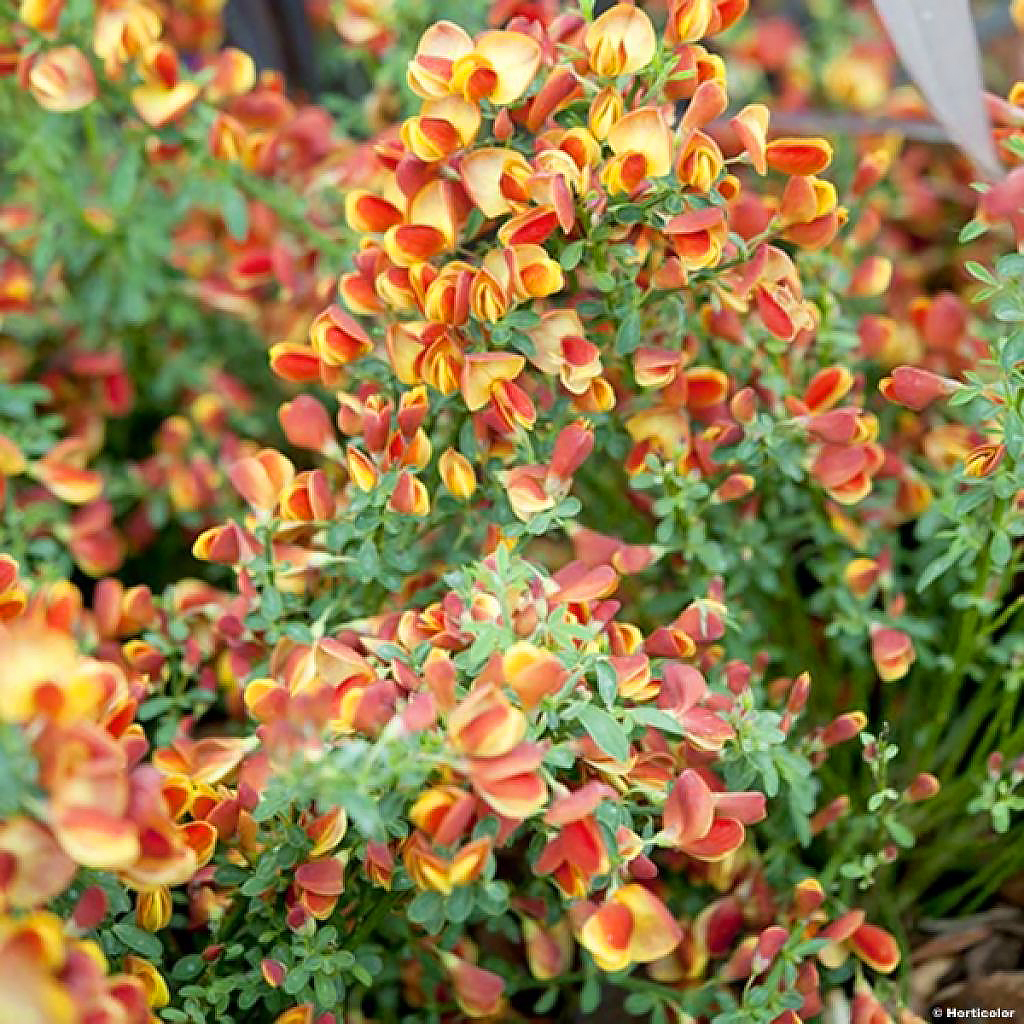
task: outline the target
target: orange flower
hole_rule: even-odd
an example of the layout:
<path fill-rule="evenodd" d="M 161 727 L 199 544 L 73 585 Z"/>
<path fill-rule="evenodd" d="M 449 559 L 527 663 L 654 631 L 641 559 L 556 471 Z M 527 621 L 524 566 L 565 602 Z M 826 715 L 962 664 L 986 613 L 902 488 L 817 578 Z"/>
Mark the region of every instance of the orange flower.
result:
<path fill-rule="evenodd" d="M 170 1003 L 170 995 L 166 981 L 157 969 L 147 961 L 140 957 L 129 954 L 124 957 L 123 965 L 126 973 L 140 981 L 145 991 L 147 1004 L 154 1010 L 163 1008 Z"/>
<path fill-rule="evenodd" d="M 162 29 L 160 18 L 156 11 L 146 3 L 135 2 L 127 4 L 103 4 L 97 11 L 93 35 L 93 48 L 96 55 L 103 61 L 106 72 L 111 78 L 120 77 L 124 64 L 142 54 L 148 47 L 159 39 Z"/>
<path fill-rule="evenodd" d="M 522 466 L 496 474 L 497 478 L 504 488 L 515 515 L 524 522 L 528 522 L 536 515 L 555 507 L 556 500 L 546 487 L 548 474 L 545 466 Z"/>
<path fill-rule="evenodd" d="M 477 353 L 466 356 L 461 376 L 461 388 L 468 410 L 475 411 L 481 409 L 490 401 L 494 393 L 495 386 L 505 381 L 512 381 L 521 373 L 525 365 L 525 359 L 518 354 L 502 352 L 491 352 L 487 353 Z"/>
<path fill-rule="evenodd" d="M 475 792 L 490 808 L 503 817 L 516 821 L 526 819 L 541 810 L 547 799 L 547 785 L 538 770 L 545 752 L 538 744 L 522 743 L 503 755 L 473 759 L 468 769 L 468 774 Z"/>
<path fill-rule="evenodd" d="M 849 446 L 826 444 L 811 466 L 812 474 L 834 500 L 845 505 L 851 505 L 859 502 L 871 492 L 873 478 L 884 463 L 884 454 L 879 444 L 870 443 Z"/>
<path fill-rule="evenodd" d="M 481 115 L 476 105 L 456 96 L 446 96 L 442 98 L 424 101 L 420 114 L 405 121 L 401 128 L 401 139 L 406 148 L 419 159 L 427 163 L 437 162 L 461 149 L 468 147 L 476 137 L 481 121 Z"/>
<path fill-rule="evenodd" d="M 499 1013 L 503 1004 L 504 982 L 500 976 L 484 969 L 480 968 L 453 954 L 443 951 L 439 953 L 442 963 L 448 973 L 457 1003 L 464 1013 L 471 1018 L 492 1017 Z"/>
<path fill-rule="evenodd" d="M 21 22 L 38 32 L 48 36 L 53 34 L 57 29 L 66 0 L 20 0 L 18 15 Z"/>
<path fill-rule="evenodd" d="M 449 21 L 443 20 L 430 26 L 419 40 L 416 52 L 407 70 L 407 82 L 412 92 L 424 99 L 436 99 L 449 95 L 452 72 L 456 60 L 471 53 L 473 48 L 473 40 L 461 27 Z"/>
<path fill-rule="evenodd" d="M 9 555 L 0 553 L 0 622 L 16 618 L 22 611 L 27 603 L 27 595 L 19 584 L 19 564 Z"/>
<path fill-rule="evenodd" d="M 367 334 L 354 319 L 337 306 L 333 305 L 319 313 L 310 326 L 309 337 L 312 350 L 323 363 L 329 366 L 341 366 L 352 362 L 371 351 L 372 343 Z"/>
<path fill-rule="evenodd" d="M 812 175 L 822 172 L 831 162 L 833 154 L 831 145 L 823 138 L 802 139 L 796 138 L 780 138 L 768 143 L 766 153 L 767 167 L 791 175 Z"/>
<path fill-rule="evenodd" d="M 605 140 L 610 130 L 622 117 L 624 113 L 624 101 L 622 96 L 614 87 L 608 86 L 603 89 L 595 96 L 591 102 L 588 115 L 588 126 L 594 139 L 601 141 Z"/>
<path fill-rule="evenodd" d="M 667 800 L 663 818 L 665 835 L 675 846 L 694 858 L 712 862 L 724 859 L 739 848 L 744 841 L 745 831 L 743 826 L 763 819 L 765 812 L 764 796 L 756 793 L 713 793 L 700 775 L 691 768 L 681 774 Z"/>
<path fill-rule="evenodd" d="M 501 254 L 495 251 L 485 260 L 485 264 L 517 301 L 526 301 L 533 298 L 545 298 L 561 290 L 564 286 L 564 276 L 560 265 L 548 256 L 541 246 L 534 244 L 515 244 Z"/>
<path fill-rule="evenodd" d="M 199 97 L 200 89 L 197 83 L 181 80 L 178 56 L 167 43 L 155 43 L 145 49 L 139 65 L 144 82 L 131 90 L 132 103 L 142 119 L 152 128 L 162 127 L 180 118 Z"/>
<path fill-rule="evenodd" d="M 172 912 L 171 894 L 166 886 L 158 886 L 138 893 L 136 908 L 136 920 L 139 926 L 150 932 L 160 932 L 168 926 Z"/>
<path fill-rule="evenodd" d="M 438 467 L 442 482 L 447 490 L 458 500 L 464 502 L 468 501 L 477 490 L 477 479 L 472 465 L 466 457 L 450 446 L 440 457 Z"/>
<path fill-rule="evenodd" d="M 696 42 L 708 34 L 712 26 L 715 15 L 715 10 L 712 0 L 670 0 L 667 31 L 669 42 L 680 43 Z"/>
<path fill-rule="evenodd" d="M 662 110 L 656 107 L 642 107 L 627 113 L 615 123 L 608 133 L 607 142 L 616 157 L 601 170 L 601 180 L 610 193 L 630 192 L 647 179 L 662 177 L 668 174 L 672 166 L 672 141 L 671 132 Z"/>
<path fill-rule="evenodd" d="M 402 212 L 395 204 L 366 190 L 357 189 L 348 193 L 345 198 L 345 213 L 346 221 L 353 230 L 363 234 L 380 234 L 403 221 Z"/>
<path fill-rule="evenodd" d="M 295 383 L 316 380 L 320 378 L 320 363 L 314 350 L 307 345 L 289 342 L 281 342 L 271 346 L 269 353 L 270 369 L 281 379 Z"/>
<path fill-rule="evenodd" d="M 716 206 L 677 215 L 670 219 L 664 228 L 684 268 L 688 270 L 698 270 L 717 265 L 721 259 L 724 246 L 728 236 L 728 227 L 722 210 Z"/>
<path fill-rule="evenodd" d="M 533 343 L 534 351 L 529 360 L 542 372 L 559 377 L 564 388 L 575 395 L 583 395 L 602 371 L 600 349 L 586 339 L 583 325 L 578 314 L 572 310 L 555 310 L 542 313 L 540 325 L 526 332 Z"/>
<path fill-rule="evenodd" d="M 770 113 L 767 107 L 762 104 L 750 104 L 742 109 L 730 122 L 745 153 L 758 174 L 767 174 L 767 136 L 770 118 Z"/>
<path fill-rule="evenodd" d="M 422 890 L 439 892 L 448 896 L 457 888 L 472 884 L 480 876 L 487 864 L 492 848 L 491 840 L 485 837 L 467 843 L 449 860 L 429 848 L 421 833 L 416 833 L 403 849 L 403 858 L 406 868 L 417 887 Z"/>
<path fill-rule="evenodd" d="M 96 79 L 88 58 L 76 46 L 63 46 L 44 52 L 30 63 L 27 78 L 28 88 L 39 105 L 50 111 L 65 113 L 76 111 L 90 104 L 97 95 Z"/>
<path fill-rule="evenodd" d="M 880 973 L 890 973 L 896 969 L 900 960 L 899 947 L 894 938 L 884 929 L 864 922 L 864 912 L 859 910 L 852 910 L 838 918 L 819 932 L 819 937 L 828 940 L 828 944 L 818 954 L 819 958 L 827 967 L 834 968 L 844 963 L 850 949 L 863 961 Z"/>
<path fill-rule="evenodd" d="M 212 527 L 200 534 L 194 543 L 192 549 L 193 554 L 197 559 L 224 565 L 237 565 L 246 563 L 262 550 L 262 546 L 252 535 L 232 521 L 222 525 Z"/>
<path fill-rule="evenodd" d="M 316 920 L 325 920 L 330 916 L 337 904 L 339 897 L 344 891 L 344 861 L 338 858 L 330 857 L 309 861 L 299 866 L 295 871 L 294 882 L 299 901 Z"/>
<path fill-rule="evenodd" d="M 900 630 L 888 628 L 877 628 L 872 631 L 871 640 L 872 657 L 881 680 L 888 682 L 897 680 L 906 676 L 916 657 L 912 640 L 906 633 Z"/>
<path fill-rule="evenodd" d="M 603 905 L 588 917 L 580 930 L 579 941 L 592 955 L 599 967 L 606 971 L 620 971 L 636 963 L 651 963 L 668 955 L 677 947 L 682 938 L 682 929 L 663 904 L 650 890 L 638 884 L 628 884 L 616 890 Z"/>
<path fill-rule="evenodd" d="M 502 670 L 506 683 L 518 696 L 524 708 L 531 710 L 537 706 L 544 697 L 558 692 L 564 684 L 568 676 L 568 672 L 555 655 L 524 641 L 515 644 L 504 653 L 502 660 Z"/>
<path fill-rule="evenodd" d="M 473 103 L 486 99 L 496 105 L 507 105 L 513 103 L 524 95 L 533 81 L 540 64 L 542 55 L 539 43 L 529 35 L 516 31 L 488 31 L 478 37 L 472 52 L 456 59 L 452 67 L 451 89 Z"/>
<path fill-rule="evenodd" d="M 594 879 L 609 872 L 611 863 L 603 835 L 593 814 L 600 802 L 614 795 L 610 788 L 599 783 L 591 783 L 555 801 L 544 816 L 545 823 L 558 826 L 558 834 L 548 841 L 535 862 L 534 870 L 537 875 L 550 875 L 565 895 L 573 899 L 582 899 L 587 894 Z"/>
<path fill-rule="evenodd" d="M 889 401 L 919 412 L 938 399 L 948 397 L 960 386 L 957 382 L 917 366 L 899 366 L 893 370 L 891 376 L 883 378 L 879 383 L 879 390 Z"/>
<path fill-rule="evenodd" d="M 866 557 L 858 557 L 850 561 L 844 569 L 843 577 L 847 585 L 855 596 L 862 598 L 866 597 L 877 582 L 883 571 L 883 567 L 878 560 Z"/>
<path fill-rule="evenodd" d="M 294 467 L 288 458 L 273 449 L 265 449 L 257 455 L 241 459 L 229 467 L 228 476 L 237 491 L 261 517 L 268 517 L 274 510 L 281 495 L 291 483 L 294 477 Z"/>
<path fill-rule="evenodd" d="M 301 1004 L 279 1014 L 275 1019 L 274 1024 L 313 1024 L 313 1008 L 312 1004 Z"/>
<path fill-rule="evenodd" d="M 521 711 L 515 708 L 492 682 L 479 686 L 459 702 L 448 718 L 448 732 L 456 749 L 473 757 L 498 757 L 511 751 L 524 737 L 526 730 L 526 721 Z"/>
<path fill-rule="evenodd" d="M 651 21 L 644 12 L 631 4 L 620 3 L 606 11 L 589 25 L 584 37 L 584 44 L 591 68 L 598 76 L 610 78 L 625 74 L 633 74 L 649 65 L 657 48 L 657 41 Z"/>
<path fill-rule="evenodd" d="M 515 150 L 493 147 L 483 147 L 466 154 L 460 165 L 463 185 L 469 197 L 486 217 L 493 218 L 520 211 L 528 198 L 527 183 L 533 171 L 523 156 Z"/>
<path fill-rule="evenodd" d="M 974 447 L 964 456 L 964 475 L 973 478 L 981 478 L 989 475 L 999 466 L 1006 454 L 1006 446 L 1001 443 L 985 443 Z"/>
<path fill-rule="evenodd" d="M 78 867 L 62 850 L 48 829 L 26 817 L 16 816 L 0 824 L 0 856 L 8 866 L 7 875 L 0 886 L 0 911 L 11 907 L 22 910 L 40 907 L 62 893 L 71 882 Z"/>
<path fill-rule="evenodd" d="M 550 926 L 543 925 L 531 917 L 523 917 L 522 924 L 523 941 L 528 965 L 533 977 L 540 981 L 547 981 L 555 978 L 569 970 L 572 954 L 570 929 L 567 921 L 563 918 Z"/>
<path fill-rule="evenodd" d="M 675 164 L 675 173 L 680 182 L 703 194 L 709 193 L 724 168 L 723 156 L 716 142 L 703 132 L 695 131 L 680 151 Z"/>

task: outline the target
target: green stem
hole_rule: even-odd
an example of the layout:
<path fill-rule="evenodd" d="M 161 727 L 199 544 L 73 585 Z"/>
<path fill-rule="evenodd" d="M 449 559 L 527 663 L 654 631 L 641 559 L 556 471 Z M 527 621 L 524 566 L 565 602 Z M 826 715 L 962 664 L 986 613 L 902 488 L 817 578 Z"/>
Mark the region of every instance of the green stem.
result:
<path fill-rule="evenodd" d="M 923 759 L 925 765 L 931 764 L 947 723 L 952 716 L 963 679 L 968 669 L 983 630 L 979 605 L 984 597 L 991 571 L 993 540 L 1001 529 L 1007 508 L 1007 499 L 997 499 L 993 508 L 991 529 L 987 538 L 974 585 L 971 592 L 971 603 L 962 616 L 953 661 L 953 666 L 942 687 Z"/>

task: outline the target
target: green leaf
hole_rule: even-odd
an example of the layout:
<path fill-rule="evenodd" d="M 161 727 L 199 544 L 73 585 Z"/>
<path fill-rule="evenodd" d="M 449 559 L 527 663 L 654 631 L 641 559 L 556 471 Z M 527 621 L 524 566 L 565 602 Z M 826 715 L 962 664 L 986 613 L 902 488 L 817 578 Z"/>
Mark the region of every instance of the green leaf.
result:
<path fill-rule="evenodd" d="M 553 1008 L 558 998 L 559 991 L 556 986 L 552 986 L 544 991 L 534 1005 L 533 1010 L 534 1014 L 544 1015 Z"/>
<path fill-rule="evenodd" d="M 985 222 L 978 220 L 971 220 L 962 228 L 959 234 L 959 242 L 964 243 L 972 241 L 984 235 L 988 230 L 988 226 Z"/>
<path fill-rule="evenodd" d="M 957 561 L 961 553 L 958 547 L 954 546 L 948 551 L 931 562 L 922 572 L 916 584 L 917 593 L 923 593 L 931 584 L 944 575 Z"/>
<path fill-rule="evenodd" d="M 618 688 L 617 678 L 613 666 L 606 660 L 597 661 L 595 669 L 597 680 L 598 693 L 606 707 L 610 707 L 614 704 Z"/>
<path fill-rule="evenodd" d="M 965 263 L 965 267 L 969 274 L 976 279 L 990 285 L 994 286 L 998 285 L 998 281 L 988 268 L 973 260 L 970 260 Z"/>
<path fill-rule="evenodd" d="M 120 923 L 113 926 L 112 932 L 124 945 L 150 959 L 159 960 L 163 953 L 163 946 L 159 939 L 152 934 L 137 926 L 126 923 Z"/>
<path fill-rule="evenodd" d="M 592 975 L 586 979 L 580 993 L 579 1005 L 580 1013 L 585 1017 L 592 1015 L 597 1009 L 601 1001 L 601 988 L 597 977 Z"/>
<path fill-rule="evenodd" d="M 315 997 L 320 1009 L 326 1010 L 330 1010 L 334 1008 L 337 1002 L 337 989 L 334 980 L 323 974 L 318 974 L 314 980 L 314 991 Z"/>
<path fill-rule="evenodd" d="M 176 961 L 170 973 L 173 979 L 181 981 L 192 980 L 201 974 L 205 966 L 205 962 L 200 954 L 189 954 Z"/>
<path fill-rule="evenodd" d="M 630 1014 L 636 1016 L 642 1015 L 650 1012 L 654 1002 L 652 994 L 644 992 L 634 992 L 627 996 L 624 1002 L 624 1009 Z"/>
<path fill-rule="evenodd" d="M 994 534 L 992 538 L 990 551 L 993 564 L 999 568 L 1005 567 L 1009 562 L 1012 556 L 1012 544 L 1010 539 L 1005 531 L 999 531 Z"/>
<path fill-rule="evenodd" d="M 231 186 L 226 186 L 223 191 L 221 197 L 221 213 L 228 231 L 232 238 L 237 241 L 243 241 L 247 234 L 249 226 L 248 207 L 245 195 L 239 190 Z"/>
<path fill-rule="evenodd" d="M 617 333 L 615 349 L 618 354 L 625 355 L 632 354 L 641 344 L 641 324 L 639 312 L 634 310 L 629 313 L 622 322 Z"/>
<path fill-rule="evenodd" d="M 583 254 L 585 244 L 584 240 L 579 240 L 565 247 L 560 256 L 559 261 L 562 268 L 567 271 L 571 271 L 579 264 Z"/>
<path fill-rule="evenodd" d="M 176 703 L 175 699 L 171 697 L 162 696 L 152 698 L 144 702 L 139 708 L 136 714 L 136 719 L 140 721 L 149 721 L 162 715 L 166 712 L 174 708 Z"/>
<path fill-rule="evenodd" d="M 624 761 L 629 757 L 630 745 L 627 733 L 611 714 L 593 705 L 585 705 L 579 709 L 578 717 L 584 728 L 597 745 L 607 754 L 618 761 Z"/>
<path fill-rule="evenodd" d="M 685 731 L 680 723 L 670 714 L 662 710 L 650 707 L 638 707 L 630 711 L 632 719 L 639 724 L 649 726 L 669 735 L 680 736 L 685 736 Z"/>
<path fill-rule="evenodd" d="M 409 920 L 416 924 L 425 925 L 438 917 L 442 910 L 443 898 L 439 892 L 419 892 L 408 906 L 407 913 Z"/>
<path fill-rule="evenodd" d="M 912 848 L 915 843 L 915 838 L 913 833 L 908 827 L 897 821 L 892 820 L 887 823 L 886 827 L 889 834 L 898 845 L 906 849 Z"/>
<path fill-rule="evenodd" d="M 473 887 L 466 885 L 456 887 L 446 901 L 446 915 L 448 920 L 457 923 L 465 922 L 472 912 L 475 900 L 475 893 Z"/>

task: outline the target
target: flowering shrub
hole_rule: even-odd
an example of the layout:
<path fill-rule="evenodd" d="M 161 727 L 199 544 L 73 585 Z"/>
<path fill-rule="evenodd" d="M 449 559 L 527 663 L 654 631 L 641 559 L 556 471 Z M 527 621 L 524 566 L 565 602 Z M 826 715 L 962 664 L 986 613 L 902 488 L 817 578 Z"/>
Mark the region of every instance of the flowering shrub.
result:
<path fill-rule="evenodd" d="M 1019 169 L 979 194 L 949 291 L 911 263 L 916 214 L 900 203 L 898 183 L 920 173 L 890 146 L 772 129 L 818 91 L 800 86 L 798 53 L 732 0 L 673 0 L 664 8 L 470 4 L 463 29 L 444 5 L 311 4 L 375 79 L 361 110 L 349 94 L 305 106 L 221 39 L 220 4 L 23 0 L 0 35 L 2 146 L 14 155 L 4 184 L 0 260 L 0 497 L 0 775 L 0 1003 L 31 1024 L 252 1021 L 281 1024 L 598 1018 L 796 1024 L 838 1005 L 856 1022 L 916 1019 L 903 981 L 915 917 L 981 907 L 1023 864 L 1010 827 L 1022 804 L 1020 539 L 1024 526 L 1021 255 L 1001 251 L 1024 206 Z M 862 113 L 886 101 L 889 62 L 882 48 L 828 54 L 823 94 Z M 1021 159 L 1020 89 L 990 101 L 1005 158 Z M 981 842 L 993 852 L 983 867 L 963 869 Z"/>

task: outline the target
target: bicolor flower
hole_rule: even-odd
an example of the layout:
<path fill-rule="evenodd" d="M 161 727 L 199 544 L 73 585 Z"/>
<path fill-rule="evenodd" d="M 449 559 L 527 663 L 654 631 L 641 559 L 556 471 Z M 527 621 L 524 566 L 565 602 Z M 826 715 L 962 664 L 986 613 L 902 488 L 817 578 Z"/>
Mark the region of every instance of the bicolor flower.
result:
<path fill-rule="evenodd" d="M 651 963 L 671 953 L 682 939 L 682 929 L 658 897 L 642 885 L 631 883 L 615 890 L 602 905 L 588 916 L 579 930 L 579 941 L 592 955 L 599 967 L 607 971 L 620 971 L 636 963 Z"/>
<path fill-rule="evenodd" d="M 630 4 L 620 3 L 606 11 L 589 25 L 583 39 L 591 69 L 601 77 L 612 78 L 625 74 L 633 74 L 649 65 L 656 51 L 657 41 L 652 23 L 644 11 Z"/>

